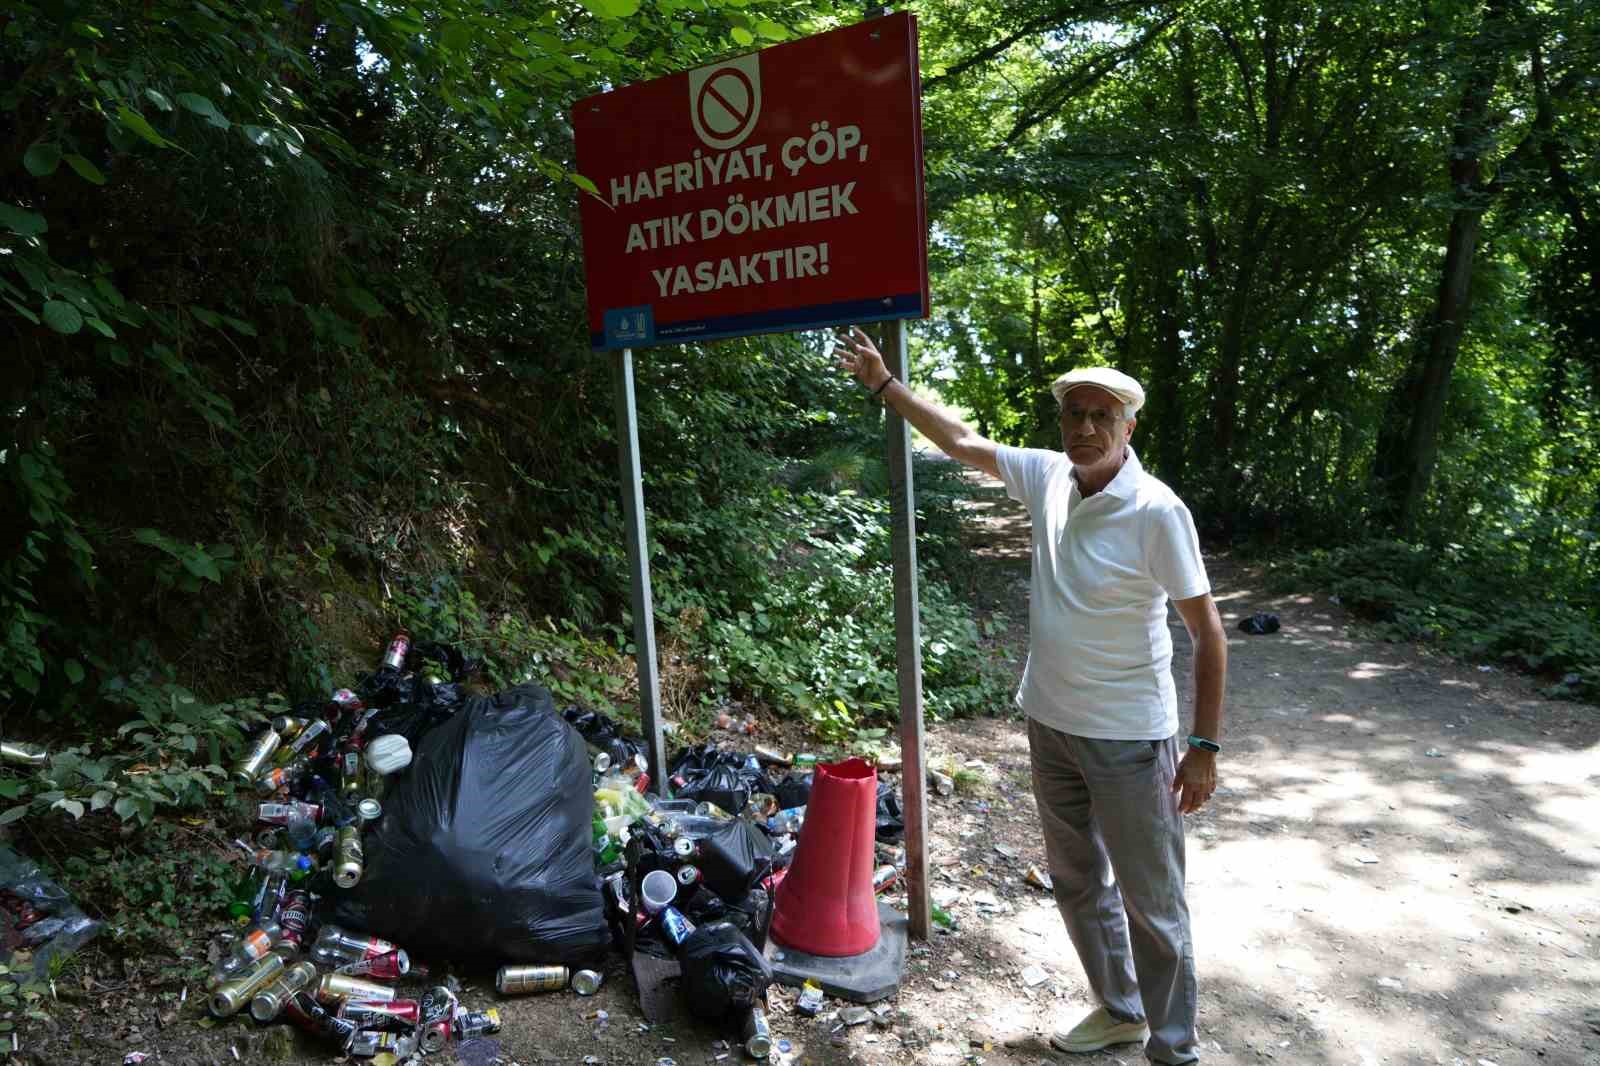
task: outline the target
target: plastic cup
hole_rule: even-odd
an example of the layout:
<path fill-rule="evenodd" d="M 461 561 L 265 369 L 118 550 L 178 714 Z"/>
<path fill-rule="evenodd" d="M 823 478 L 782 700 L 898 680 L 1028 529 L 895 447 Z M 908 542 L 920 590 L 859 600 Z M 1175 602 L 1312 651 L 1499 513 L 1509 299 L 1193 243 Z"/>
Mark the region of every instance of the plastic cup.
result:
<path fill-rule="evenodd" d="M 663 870 L 655 870 L 645 875 L 641 883 L 641 897 L 646 912 L 653 915 L 659 912 L 674 900 L 677 892 L 677 883 L 675 878 L 670 872 Z"/>

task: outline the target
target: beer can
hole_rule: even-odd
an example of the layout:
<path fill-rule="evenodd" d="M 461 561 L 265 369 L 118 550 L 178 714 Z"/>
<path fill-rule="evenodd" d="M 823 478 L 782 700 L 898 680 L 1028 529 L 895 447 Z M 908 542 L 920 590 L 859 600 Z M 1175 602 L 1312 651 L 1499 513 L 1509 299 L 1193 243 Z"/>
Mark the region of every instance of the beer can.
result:
<path fill-rule="evenodd" d="M 276 729 L 268 728 L 261 733 L 234 769 L 233 780 L 242 787 L 249 788 L 268 767 L 271 759 L 278 747 L 282 736 Z"/>
<path fill-rule="evenodd" d="M 691 837 L 679 836 L 673 840 L 674 853 L 681 858 L 688 858 L 693 856 L 697 849 L 696 843 Z"/>
<path fill-rule="evenodd" d="M 285 967 L 285 961 L 280 955 L 269 952 L 258 960 L 247 970 L 238 976 L 219 985 L 212 993 L 209 1004 L 212 1014 L 217 1017 L 229 1017 L 238 1012 L 259 991 L 278 977 Z"/>
<path fill-rule="evenodd" d="M 270 727 L 281 734 L 281 740 L 286 741 L 295 736 L 309 724 L 310 719 L 291 715 L 278 715 L 270 720 Z"/>
<path fill-rule="evenodd" d="M 497 1033 L 502 1029 L 502 1023 L 498 1008 L 489 1008 L 482 1011 L 465 1011 L 455 1019 L 456 1037 L 462 1040 L 483 1035 Z"/>
<path fill-rule="evenodd" d="M 700 870 L 692 864 L 685 864 L 677 869 L 676 880 L 680 886 L 689 887 L 699 882 L 702 876 Z"/>
<path fill-rule="evenodd" d="M 791 761 L 786 755 L 772 748 L 758 746 L 754 748 L 753 753 L 759 761 L 766 764 L 786 767 L 791 765 Z"/>
<path fill-rule="evenodd" d="M 875 869 L 872 879 L 872 886 L 875 893 L 884 891 L 891 886 L 898 880 L 899 874 L 898 868 L 891 864 L 884 864 Z"/>
<path fill-rule="evenodd" d="M 322 974 L 316 986 L 316 997 L 324 1003 L 336 1003 L 342 999 L 383 1002 L 397 998 L 396 990 L 390 986 L 353 976 L 334 973 Z"/>
<path fill-rule="evenodd" d="M 362 821 L 367 822 L 375 821 L 382 815 L 382 807 L 380 801 L 375 798 L 368 797 L 360 800 L 356 808 Z"/>
<path fill-rule="evenodd" d="M 503 995 L 516 995 L 561 990 L 567 986 L 570 974 L 568 967 L 557 965 L 506 965 L 497 972 L 496 985 L 498 992 Z"/>
<path fill-rule="evenodd" d="M 419 1044 L 422 1051 L 426 1054 L 436 1053 L 444 1049 L 449 1042 L 452 1034 L 452 1023 L 449 1018 L 435 1020 L 426 1024 L 420 1030 Z"/>
<path fill-rule="evenodd" d="M 338 1017 L 361 1029 L 391 1029 L 410 1032 L 418 1023 L 421 1016 L 419 1001 L 406 999 L 393 999 L 383 1002 L 367 1000 L 351 999 L 343 1002 L 338 1009 Z"/>
<path fill-rule="evenodd" d="M 283 1007 L 283 1014 L 297 1026 L 316 1035 L 346 1043 L 356 1034 L 358 1027 L 355 1023 L 339 1017 L 318 1002 L 310 992 L 302 991 L 291 995 Z"/>
<path fill-rule="evenodd" d="M 269 985 L 254 996 L 250 1002 L 250 1013 L 257 1022 L 266 1023 L 275 1019 L 283 1010 L 287 1001 L 297 993 L 310 986 L 317 976 L 315 964 L 303 960 L 284 971 Z"/>
<path fill-rule="evenodd" d="M 681 946 L 696 927 L 680 912 L 674 906 L 668 905 L 661 910 L 658 916 L 664 933 L 674 946 Z"/>
<path fill-rule="evenodd" d="M 582 969 L 574 972 L 571 979 L 571 987 L 574 992 L 583 996 L 595 995 L 603 982 L 603 977 L 598 971 L 587 969 Z"/>
<path fill-rule="evenodd" d="M 0 761 L 11 764 L 31 766 L 43 766 L 49 762 L 49 754 L 46 748 L 36 744 L 13 741 L 0 742 Z"/>
<path fill-rule="evenodd" d="M 595 755 L 593 761 L 593 769 L 596 774 L 605 774 L 611 767 L 612 763 L 611 756 L 607 753 L 602 751 Z"/>
<path fill-rule="evenodd" d="M 696 805 L 694 812 L 697 816 L 708 817 L 726 821 L 734 817 L 719 806 L 709 801 L 702 801 Z"/>
<path fill-rule="evenodd" d="M 319 718 L 314 720 L 297 735 L 289 745 L 289 750 L 297 754 L 304 752 L 315 742 L 332 731 L 326 719 Z"/>
<path fill-rule="evenodd" d="M 407 631 L 401 630 L 393 637 L 386 650 L 381 664 L 396 671 L 402 670 L 411 645 L 411 638 Z"/>
<path fill-rule="evenodd" d="M 768 1057 L 772 1048 L 772 1041 L 770 1029 L 763 1008 L 754 1004 L 745 1015 L 743 1021 L 741 1036 L 746 1052 L 754 1058 L 763 1059 Z"/>
<path fill-rule="evenodd" d="M 338 831 L 335 843 L 335 856 L 334 879 L 336 886 L 348 890 L 360 882 L 365 864 L 359 826 L 348 826 Z"/>

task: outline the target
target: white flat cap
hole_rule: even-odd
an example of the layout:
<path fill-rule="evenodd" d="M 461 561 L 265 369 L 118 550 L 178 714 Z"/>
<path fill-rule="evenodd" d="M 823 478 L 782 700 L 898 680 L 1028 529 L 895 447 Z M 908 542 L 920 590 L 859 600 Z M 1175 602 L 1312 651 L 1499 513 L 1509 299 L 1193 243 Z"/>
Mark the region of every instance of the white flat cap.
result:
<path fill-rule="evenodd" d="M 1051 391 L 1058 404 L 1062 403 L 1066 393 L 1080 386 L 1096 386 L 1114 395 L 1126 405 L 1130 416 L 1142 408 L 1145 401 L 1145 394 L 1141 385 L 1133 378 L 1113 368 L 1101 366 L 1074 370 L 1062 375 L 1052 384 Z"/>

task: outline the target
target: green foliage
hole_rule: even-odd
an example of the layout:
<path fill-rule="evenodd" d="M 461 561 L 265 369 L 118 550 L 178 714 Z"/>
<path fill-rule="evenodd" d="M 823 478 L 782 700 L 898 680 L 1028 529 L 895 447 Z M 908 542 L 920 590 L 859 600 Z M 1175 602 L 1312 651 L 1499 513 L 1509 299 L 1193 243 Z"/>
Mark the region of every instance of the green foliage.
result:
<path fill-rule="evenodd" d="M 137 715 L 116 729 L 114 735 L 81 744 L 55 747 L 46 765 L 36 768 L 7 766 L 0 773 L 0 796 L 12 803 L 0 815 L 0 826 L 28 818 L 35 822 L 55 817 L 58 810 L 76 821 L 107 808 L 122 821 L 147 826 L 164 810 L 197 810 L 209 806 L 216 796 L 230 793 L 223 763 L 242 743 L 246 729 L 288 709 L 279 697 L 247 698 L 216 704 L 204 702 L 182 687 L 146 673 L 130 677 L 112 677 L 104 685 L 105 706 Z"/>
<path fill-rule="evenodd" d="M 1346 547 L 1300 553 L 1275 566 L 1275 583 L 1281 588 L 1315 586 L 1329 590 L 1346 606 L 1370 623 L 1373 634 L 1388 640 L 1425 642 L 1468 660 L 1495 662 L 1545 678 L 1548 695 L 1600 701 L 1600 604 L 1556 600 L 1518 576 L 1526 563 L 1505 546 L 1490 543 L 1426 545 L 1380 540 Z"/>
<path fill-rule="evenodd" d="M 227 906 L 240 869 L 225 859 L 219 840 L 201 828 L 161 818 L 131 837 L 109 841 L 86 837 L 76 841 L 80 852 L 62 857 L 54 873 L 82 908 L 106 922 L 105 934 L 128 951 L 181 953 L 189 949 L 191 931 L 212 922 Z"/>
<path fill-rule="evenodd" d="M 42 1007 L 44 997 L 50 993 L 50 985 L 44 980 L 12 973 L 8 966 L 0 964 L 0 1011 L 6 1012 L 7 1020 L 0 1020 L 0 1032 L 8 1032 L 16 1028 L 16 1023 L 8 1019 L 19 1011 L 29 1018 L 41 1021 L 48 1019 L 48 1014 Z"/>

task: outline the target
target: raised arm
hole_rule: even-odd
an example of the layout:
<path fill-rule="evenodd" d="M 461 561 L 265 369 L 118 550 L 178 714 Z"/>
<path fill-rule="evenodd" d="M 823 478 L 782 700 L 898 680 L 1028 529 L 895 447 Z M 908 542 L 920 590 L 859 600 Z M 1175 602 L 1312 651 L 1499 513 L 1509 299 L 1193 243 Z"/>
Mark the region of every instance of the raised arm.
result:
<path fill-rule="evenodd" d="M 980 435 L 942 408 L 919 397 L 897 379 L 892 381 L 881 354 L 868 336 L 858 328 L 853 327 L 849 335 L 838 337 L 835 351 L 841 368 L 849 372 L 867 389 L 877 393 L 883 401 L 951 458 L 997 478 L 997 445 Z"/>

